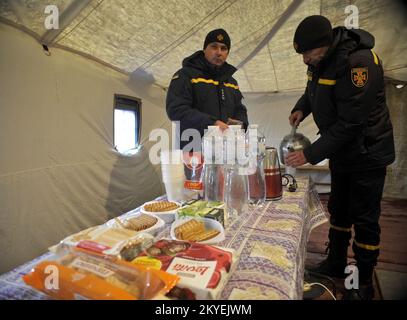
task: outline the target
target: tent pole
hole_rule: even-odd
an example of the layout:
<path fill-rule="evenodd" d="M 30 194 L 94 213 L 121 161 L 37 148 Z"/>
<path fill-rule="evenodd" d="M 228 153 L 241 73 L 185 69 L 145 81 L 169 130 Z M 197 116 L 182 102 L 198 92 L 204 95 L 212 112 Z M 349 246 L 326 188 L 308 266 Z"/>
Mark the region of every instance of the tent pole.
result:
<path fill-rule="evenodd" d="M 240 69 L 248 62 L 266 45 L 267 45 L 278 31 L 288 19 L 300 5 L 303 1 L 304 0 L 293 0 L 292 2 L 287 8 L 265 37 L 249 55 L 241 62 L 239 64 L 236 69 Z"/>

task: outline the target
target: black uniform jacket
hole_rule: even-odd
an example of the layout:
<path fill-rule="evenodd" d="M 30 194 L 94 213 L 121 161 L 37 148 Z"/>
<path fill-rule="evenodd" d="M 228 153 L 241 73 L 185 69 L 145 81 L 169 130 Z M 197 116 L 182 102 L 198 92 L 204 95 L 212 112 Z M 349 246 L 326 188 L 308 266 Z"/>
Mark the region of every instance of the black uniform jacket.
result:
<path fill-rule="evenodd" d="M 208 125 L 213 125 L 216 120 L 220 120 L 227 123 L 229 117 L 242 121 L 246 129 L 248 122 L 246 107 L 242 103 L 242 95 L 239 89 L 237 82 L 232 76 L 236 68 L 225 62 L 221 68 L 217 69 L 212 66 L 204 57 L 204 53 L 201 49 L 183 60 L 183 68 L 177 71 L 172 78 L 166 98 L 166 109 L 168 117 L 172 121 L 180 121 L 181 135 L 184 130 L 191 128 L 197 129 L 202 137 Z M 192 138 L 187 141 L 181 141 L 181 148 L 187 144 Z M 200 149 L 200 145 L 197 145 L 196 148 Z"/>
<path fill-rule="evenodd" d="M 308 80 L 305 92 L 292 111 L 302 110 L 305 117 L 312 113 L 321 137 L 303 151 L 308 163 L 315 164 L 326 158 L 330 158 L 330 169 L 341 172 L 367 170 L 386 166 L 392 163 L 395 158 L 393 131 L 386 102 L 382 65 L 377 55 L 371 50 L 374 46 L 374 37 L 364 30 L 349 30 L 343 27 L 338 27 L 334 30 L 334 42 L 324 58 L 317 67 L 309 66 L 307 72 Z"/>

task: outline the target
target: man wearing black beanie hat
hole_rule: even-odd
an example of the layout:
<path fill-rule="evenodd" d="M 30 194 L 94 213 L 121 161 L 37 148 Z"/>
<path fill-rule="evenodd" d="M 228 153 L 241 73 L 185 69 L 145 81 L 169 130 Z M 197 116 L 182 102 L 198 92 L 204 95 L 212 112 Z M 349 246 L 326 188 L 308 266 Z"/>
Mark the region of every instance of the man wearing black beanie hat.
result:
<path fill-rule="evenodd" d="M 381 62 L 373 50 L 375 37 L 363 30 L 347 29 L 343 27 L 332 28 L 328 19 L 322 16 L 311 16 L 304 19 L 295 30 L 293 45 L 296 52 L 302 54 L 304 63 L 308 65 L 306 90 L 293 109 L 289 118 L 290 124 L 296 126 L 311 113 L 319 130 L 321 137 L 302 151 L 291 152 L 285 159 L 286 165 L 296 167 L 307 163 L 316 164 L 328 158 L 331 175 L 331 191 L 328 208 L 330 214 L 329 251 L 328 257 L 318 266 L 309 271 L 335 277 L 345 278 L 345 272 L 349 242 L 354 228 L 354 237 L 352 246 L 358 270 L 359 287 L 347 288 L 344 293 L 344 299 L 372 299 L 374 295 L 372 277 L 379 253 L 380 233 L 379 219 L 380 213 L 380 203 L 383 191 L 386 169 L 395 159 L 393 132 L 385 97 L 383 69 Z"/>
<path fill-rule="evenodd" d="M 317 15 L 306 17 L 301 23 L 300 23 L 296 30 L 294 37 L 294 47 L 297 53 L 303 53 L 306 51 L 313 49 L 331 45 L 333 40 L 333 36 L 332 27 L 330 22 L 327 18 Z"/>
<path fill-rule="evenodd" d="M 205 50 L 207 46 L 211 43 L 215 43 L 216 42 L 225 44 L 228 50 L 229 51 L 230 51 L 231 41 L 229 36 L 227 32 L 223 29 L 215 29 L 217 30 L 213 30 L 207 34 L 207 35 L 204 42 L 203 50 Z"/>
<path fill-rule="evenodd" d="M 219 126 L 223 131 L 231 124 L 240 124 L 246 129 L 248 125 L 247 111 L 242 102 L 242 96 L 237 82 L 232 76 L 237 69 L 226 62 L 231 46 L 231 41 L 227 32 L 223 29 L 215 29 L 208 33 L 204 41 L 203 49 L 196 52 L 183 60 L 182 68 L 176 72 L 172 78 L 166 98 L 166 110 L 170 121 L 179 121 L 180 127 L 180 137 L 186 129 L 197 129 L 202 138 L 205 129 L 212 125 Z M 189 147 L 194 151 L 200 151 L 202 142 L 190 137 L 187 141 L 180 139 L 180 148 Z"/>

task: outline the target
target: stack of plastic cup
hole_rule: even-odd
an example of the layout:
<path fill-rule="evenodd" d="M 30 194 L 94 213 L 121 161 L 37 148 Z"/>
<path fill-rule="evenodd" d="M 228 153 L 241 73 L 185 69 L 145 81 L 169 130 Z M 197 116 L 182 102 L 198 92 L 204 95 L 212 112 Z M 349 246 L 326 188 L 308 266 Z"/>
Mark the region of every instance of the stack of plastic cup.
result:
<path fill-rule="evenodd" d="M 161 150 L 161 162 L 162 180 L 165 186 L 167 197 L 169 201 L 182 201 L 184 198 L 184 183 L 185 179 L 184 166 L 182 159 L 182 150 Z"/>

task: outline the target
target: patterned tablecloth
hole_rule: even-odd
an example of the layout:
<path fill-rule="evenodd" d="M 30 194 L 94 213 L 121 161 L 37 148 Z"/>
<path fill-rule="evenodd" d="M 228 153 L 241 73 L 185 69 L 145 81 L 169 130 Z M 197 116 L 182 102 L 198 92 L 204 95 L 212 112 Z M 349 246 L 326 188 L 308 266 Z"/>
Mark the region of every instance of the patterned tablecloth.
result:
<path fill-rule="evenodd" d="M 298 188 L 296 192 L 284 192 L 282 200 L 276 201 L 271 201 L 260 207 L 251 207 L 248 213 L 231 222 L 226 229 L 226 238 L 219 246 L 235 249 L 240 257 L 237 264 L 226 285 L 220 295 L 220 299 L 234 299 L 238 300 L 249 299 L 302 299 L 304 265 L 306 254 L 306 246 L 310 232 L 315 227 L 327 221 L 326 214 L 316 191 L 308 178 L 299 178 L 298 183 Z M 47 253 L 11 271 L 0 276 L 0 299 L 48 299 L 48 296 L 25 285 L 21 278 L 25 274 L 31 270 L 33 266 L 43 260 L 52 258 L 52 253 Z M 168 237 L 170 225 L 166 225 L 156 238 Z"/>

